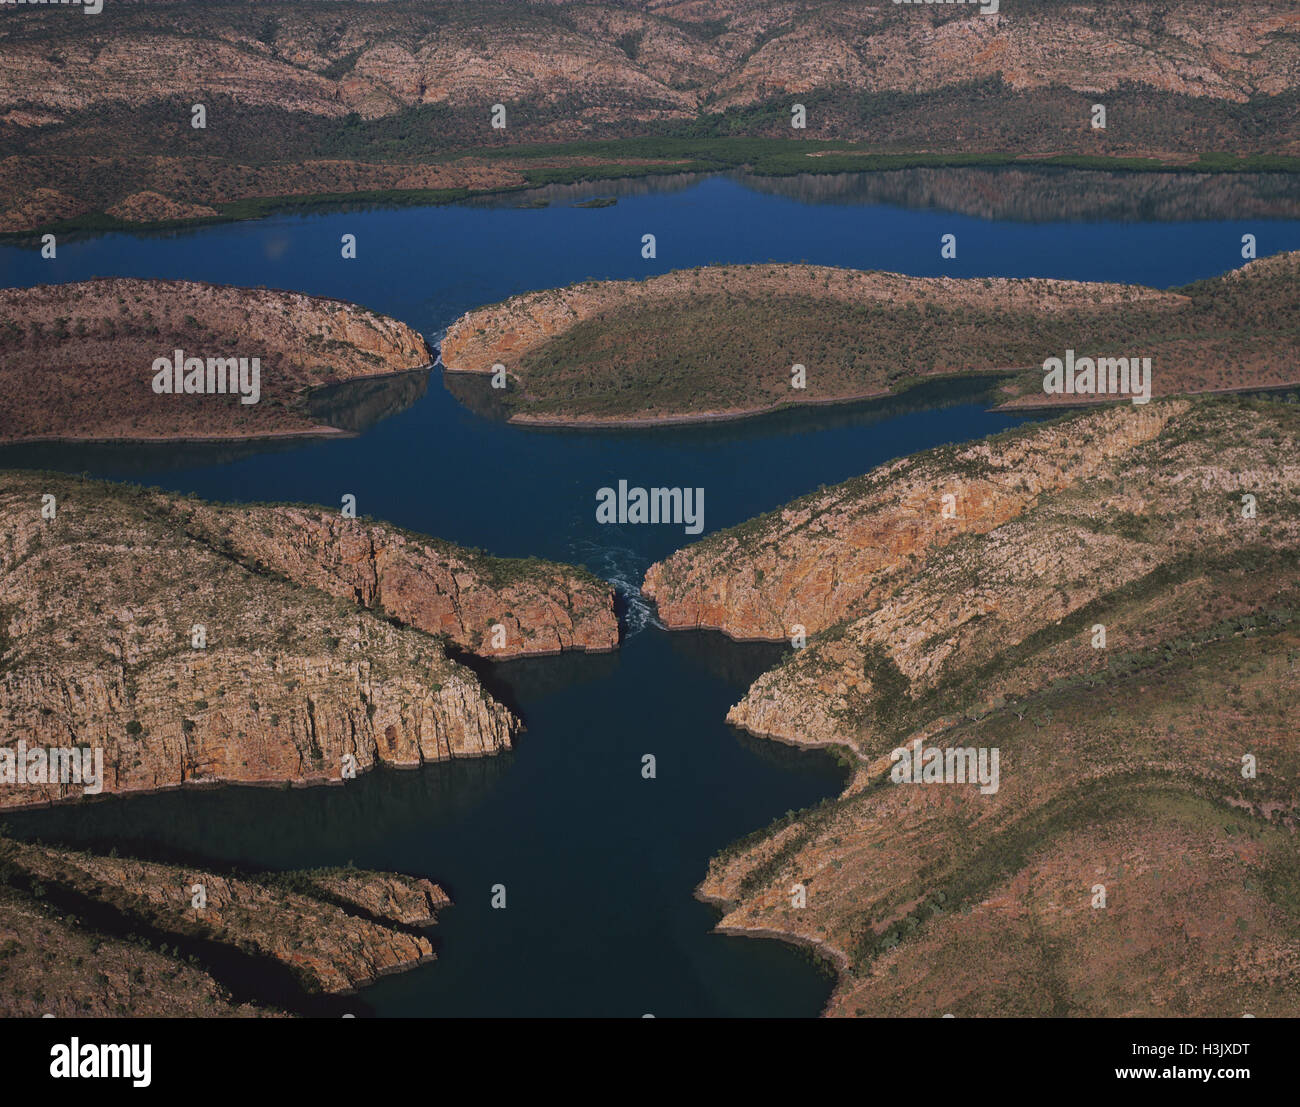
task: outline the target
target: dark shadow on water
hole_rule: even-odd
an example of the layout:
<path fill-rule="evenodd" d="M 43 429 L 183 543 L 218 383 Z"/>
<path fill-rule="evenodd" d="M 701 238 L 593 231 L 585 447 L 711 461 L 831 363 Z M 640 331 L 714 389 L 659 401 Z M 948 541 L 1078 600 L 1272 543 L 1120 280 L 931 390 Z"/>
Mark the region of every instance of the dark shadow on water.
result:
<path fill-rule="evenodd" d="M 760 675 L 776 665 L 791 650 L 786 642 L 739 642 L 715 630 L 670 631 L 668 639 L 673 652 L 683 658 L 688 665 L 694 666 L 738 690 L 747 689 Z"/>
<path fill-rule="evenodd" d="M 608 680 L 621 664 L 618 652 L 596 653 L 569 651 L 560 654 L 495 661 L 466 652 L 449 645 L 448 654 L 456 661 L 472 670 L 489 693 L 527 723 L 527 704 L 559 690 Z"/>
<path fill-rule="evenodd" d="M 735 419 L 663 424 L 651 427 L 540 427 L 517 423 L 511 427 L 530 434 L 563 435 L 583 434 L 613 436 L 623 440 L 665 439 L 679 442 L 706 441 L 711 443 L 744 442 L 759 437 L 812 434 L 852 426 L 865 426 L 893 419 L 906 414 L 976 403 L 992 404 L 998 402 L 997 386 L 1009 378 L 1003 374 L 973 374 L 921 383 L 889 397 L 848 402 L 795 404 L 770 412 Z M 474 414 L 496 422 L 506 422 L 512 413 L 505 403 L 503 391 L 492 388 L 489 374 L 442 372 L 443 385 L 456 400 Z"/>
<path fill-rule="evenodd" d="M 120 854 L 171 863 L 235 866 L 253 872 L 348 864 L 359 848 L 381 844 L 386 836 L 409 832 L 429 823 L 449 825 L 488 796 L 511 771 L 514 754 L 443 762 L 413 770 L 378 768 L 343 786 L 318 786 L 307 788 L 230 786 L 174 790 L 151 795 L 102 798 L 95 802 L 9 812 L 2 817 L 6 832 L 17 838 Z M 434 879 L 436 873 L 416 873 Z"/>

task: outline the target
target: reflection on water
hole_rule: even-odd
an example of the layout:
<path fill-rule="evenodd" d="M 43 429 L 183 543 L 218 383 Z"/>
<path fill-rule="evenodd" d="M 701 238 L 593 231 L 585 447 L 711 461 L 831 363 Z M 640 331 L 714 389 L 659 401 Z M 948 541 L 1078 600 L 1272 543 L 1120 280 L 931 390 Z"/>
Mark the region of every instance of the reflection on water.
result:
<path fill-rule="evenodd" d="M 16 836 L 167 861 L 237 867 L 247 872 L 346 864 L 364 850 L 381 847 L 387 837 L 449 824 L 480 803 L 510 771 L 514 754 L 506 754 L 447 762 L 416 770 L 376 769 L 343 786 L 314 786 L 309 788 L 240 786 L 190 788 L 124 798 L 106 797 L 90 802 L 4 813 L 3 824 Z"/>
<path fill-rule="evenodd" d="M 760 193 L 790 198 L 805 204 L 888 205 L 910 209 L 945 211 L 987 219 L 1030 223 L 1111 221 L 1115 222 L 1240 220 L 1245 218 L 1300 219 L 1300 193 L 1293 174 L 1259 173 L 1224 174 L 1084 171 L 1043 167 L 1029 168 L 908 169 L 846 174 L 803 174 L 781 177 L 736 176 L 745 187 Z"/>
<path fill-rule="evenodd" d="M 429 381 L 429 369 L 422 369 L 376 378 L 360 378 L 314 389 L 307 398 L 308 409 L 312 417 L 332 427 L 356 433 L 364 432 L 383 419 L 408 409 L 423 396 Z"/>
<path fill-rule="evenodd" d="M 638 590 L 645 568 L 691 539 L 676 528 L 599 525 L 594 515 L 594 490 L 618 482 L 707 488 L 707 533 L 907 453 L 1000 431 L 1030 418 L 987 410 L 988 379 L 933 383 L 884 401 L 785 410 L 741 421 L 634 430 L 530 431 L 491 419 L 482 379 L 447 375 L 436 389 L 419 372 L 314 397 L 319 412 L 357 434 L 279 443 L 2 449 L 0 463 L 134 479 L 218 501 L 270 500 L 338 504 L 341 490 L 356 490 L 363 514 L 498 554 L 580 561 L 617 586 L 625 637 L 620 651 L 475 666 L 492 692 L 517 709 L 528 727 L 511 754 L 402 771 L 379 771 L 337 788 L 185 791 L 9 815 L 15 831 L 153 855 L 275 869 L 348 863 L 434 878 L 456 902 L 436 927 L 440 961 L 366 989 L 367 1008 L 383 1014 L 815 1015 L 830 987 L 790 946 L 710 935 L 717 913 L 690 898 L 713 853 L 778 816 L 838 792 L 845 774 L 831 757 L 750 738 L 725 725 L 726 712 L 785 644 L 740 646 L 713 634 L 663 634 Z M 110 274 L 268 285 L 355 301 L 432 334 L 466 310 L 524 291 L 591 279 L 638 278 L 693 264 L 798 261 L 944 276 L 1047 276 L 1176 285 L 1237 266 L 1242 220 L 1278 214 L 1261 252 L 1300 247 L 1293 197 L 1278 194 L 1284 178 L 1079 174 L 1045 171 L 912 170 L 895 173 L 760 181 L 682 176 L 598 186 L 621 203 L 587 211 L 570 206 L 597 190 L 567 185 L 534 191 L 549 207 L 517 211 L 526 194 L 461 205 L 276 218 L 152 237 L 110 234 L 60 248 L 57 273 L 33 251 L 0 246 L 0 283 L 21 285 Z M 339 262 L 337 241 L 349 231 L 367 243 L 357 261 Z M 960 261 L 938 258 L 938 233 L 960 231 Z M 638 242 L 648 226 L 659 231 L 659 258 L 642 260 Z M 511 908 L 491 910 L 489 888 L 508 884 Z M 1165 219 L 1230 221 L 1131 224 L 1154 213 Z M 654 781 L 639 772 L 647 752 L 658 758 Z M 1061 211 L 1108 224 L 1061 224 Z"/>
<path fill-rule="evenodd" d="M 259 455 L 299 450 L 307 436 L 206 442 L 108 443 L 51 443 L 0 446 L 0 469 L 8 467 L 94 473 L 107 470 L 119 476 L 225 465 Z M 308 411 L 319 423 L 355 434 L 367 431 L 383 420 L 410 408 L 426 394 L 430 371 L 424 368 L 410 372 L 344 382 L 315 389 L 307 397 Z"/>
<path fill-rule="evenodd" d="M 726 726 L 723 715 L 764 661 L 760 648 L 732 645 L 718 634 L 639 634 L 615 654 L 528 659 L 484 667 L 493 692 L 525 707 L 528 728 L 510 754 L 430 765 L 415 771 L 374 771 L 342 786 L 300 789 L 236 787 L 135 797 L 12 815 L 6 820 L 15 833 L 176 861 L 252 869 L 354 864 L 430 877 L 446 889 L 454 902 L 434 929 L 439 961 L 367 987 L 351 1009 L 389 1015 L 815 1015 L 829 995 L 830 981 L 796 947 L 712 936 L 716 911 L 691 897 L 711 854 L 790 809 L 807 806 L 842 788 L 845 774 L 832 758 L 747 738 Z M 491 909 L 491 887 L 499 882 L 508 888 L 508 909 Z M 657 777 L 641 776 L 646 753 L 657 757 Z M 734 660 L 700 665 L 705 655 L 730 653 Z"/>
<path fill-rule="evenodd" d="M 654 427 L 632 427 L 589 425 L 581 427 L 582 434 L 605 435 L 619 439 L 667 442 L 743 442 L 758 434 L 769 436 L 814 434 L 839 428 L 867 426 L 888 421 L 909 413 L 937 410 L 976 403 L 995 404 L 997 385 L 1008 377 L 1001 374 L 973 374 L 921 383 L 891 396 L 874 399 L 836 403 L 793 403 L 772 411 L 736 419 L 670 423 Z M 503 404 L 502 390 L 491 387 L 491 374 L 443 371 L 442 379 L 447 391 L 472 413 L 497 422 L 506 422 L 512 412 Z M 513 426 L 530 434 L 571 435 L 575 428 L 535 426 L 522 422 Z"/>

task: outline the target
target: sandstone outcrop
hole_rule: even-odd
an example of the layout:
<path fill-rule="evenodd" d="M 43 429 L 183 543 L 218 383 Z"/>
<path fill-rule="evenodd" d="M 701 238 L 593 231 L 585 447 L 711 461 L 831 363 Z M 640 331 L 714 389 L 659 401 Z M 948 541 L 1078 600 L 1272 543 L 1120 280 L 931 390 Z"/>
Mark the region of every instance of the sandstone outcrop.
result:
<path fill-rule="evenodd" d="M 738 636 L 777 637 L 804 623 L 808 644 L 758 679 L 727 717 L 736 726 L 796 744 L 836 746 L 850 768 L 845 793 L 738 842 L 715 859 L 699 893 L 722 908 L 721 930 L 786 936 L 821 950 L 841 969 L 830 1015 L 1294 1015 L 1300 964 L 1296 910 L 1297 715 L 1289 689 L 1300 652 L 1300 424 L 1293 404 L 1201 399 L 1091 412 L 902 460 L 699 543 L 650 569 L 647 588 L 673 625 L 717 625 Z M 969 778 L 900 781 L 898 750 L 937 749 L 940 764 L 965 750 L 1000 751 L 1000 774 L 990 789 Z M 805 888 L 807 907 L 792 902 L 793 885 Z M 946 493 L 957 514 L 943 517 Z"/>
<path fill-rule="evenodd" d="M 243 4 L 212 5 L 199 14 L 178 3 L 127 4 L 116 14 L 120 33 L 102 42 L 99 30 L 47 13 L 31 13 L 22 34 L 11 33 L 0 69 L 0 112 L 26 112 L 22 125 L 111 103 L 138 108 L 171 94 L 160 74 L 186 71 L 193 87 L 252 106 L 277 107 L 327 118 L 389 115 L 405 107 L 531 100 L 554 108 L 574 98 L 587 119 L 622 110 L 638 120 L 671 119 L 762 101 L 776 92 L 802 95 L 827 88 L 914 93 L 992 76 L 1017 90 L 1060 85 L 1086 93 L 1110 92 L 1126 81 L 1181 95 L 1236 102 L 1293 88 L 1300 69 L 1296 12 L 1278 0 L 1233 4 L 1231 21 L 1216 6 L 1182 0 L 1164 4 L 1143 0 L 1122 10 L 1008 4 L 994 17 L 969 10 L 843 2 L 811 5 L 759 1 L 696 9 L 642 2 L 588 6 L 504 4 L 465 10 L 454 3 L 362 5 L 343 28 L 328 3 L 308 3 L 261 18 Z"/>
<path fill-rule="evenodd" d="M 356 603 L 427 633 L 444 637 L 467 652 L 497 660 L 574 650 L 605 652 L 618 646 L 618 626 L 609 585 L 583 570 L 539 560 L 495 558 L 382 524 L 352 519 L 319 509 L 285 506 L 224 506 L 160 498 L 158 508 L 171 513 L 188 535 L 217 547 L 259 572 L 275 571 L 295 582 Z"/>
<path fill-rule="evenodd" d="M 0 839 L 0 951 L 0 976 L 7 976 L 5 1015 L 15 1015 L 37 1005 L 56 1014 L 277 1014 L 276 1008 L 237 1002 L 211 974 L 230 975 L 233 955 L 244 962 L 244 973 L 232 983 L 258 994 L 257 964 L 275 961 L 289 970 L 301 994 L 349 994 L 378 978 L 434 960 L 433 946 L 419 928 L 430 926 L 450 900 L 438 886 L 423 878 L 353 869 L 238 875 L 194 867 Z M 38 929 L 53 956 L 21 987 L 16 971 L 39 944 Z M 94 937 L 95 984 L 84 960 L 79 974 L 70 954 L 79 944 L 77 929 Z M 116 948 L 134 948 L 134 967 L 111 974 Z M 212 956 L 213 946 L 229 951 L 220 962 Z M 62 961 L 61 972 L 50 974 L 49 965 Z M 54 915 L 42 900 L 64 914 Z"/>
<path fill-rule="evenodd" d="M 483 647 L 482 619 L 499 620 L 510 632 L 497 657 L 617 644 L 610 588 L 584 572 L 549 563 L 493 559 L 375 524 L 330 521 L 320 509 L 260 507 L 241 510 L 45 473 L 7 473 L 0 495 L 0 728 L 5 748 L 102 748 L 104 793 L 227 782 L 307 784 L 341 780 L 346 765 L 360 774 L 378 764 L 402 767 L 455 757 L 488 755 L 509 748 L 520 722 L 484 690 L 472 670 L 448 656 L 448 641 L 468 651 Z M 0 784 L 0 807 L 79 798 L 83 785 L 34 780 Z M 46 495 L 57 505 L 55 519 L 41 517 Z"/>
<path fill-rule="evenodd" d="M 118 4 L 107 32 L 98 19 L 68 20 L 58 11 L 31 11 L 5 29 L 0 71 L 0 182 L 10 200 L 0 218 L 0 232 L 22 232 L 73 219 L 173 218 L 214 206 L 225 217 L 247 217 L 265 209 L 236 201 L 408 190 L 441 192 L 516 187 L 546 163 L 535 158 L 539 146 L 578 140 L 753 137 L 819 144 L 807 153 L 811 172 L 834 141 L 849 151 L 988 153 L 1016 150 L 1026 155 L 1155 156 L 1168 163 L 1226 151 L 1294 158 L 1300 151 L 1300 128 L 1291 109 L 1300 77 L 1296 14 L 1288 0 L 1251 0 L 1226 8 L 1196 0 L 1141 0 L 1123 6 L 1007 3 L 996 16 L 963 6 L 761 0 L 735 4 L 541 4 L 518 0 L 468 7 L 453 0 L 403 0 L 358 6 L 343 25 L 329 0 L 305 0 L 286 13 L 239 1 L 205 5 L 199 13 L 178 2 Z M 596 155 L 592 175 L 621 174 L 648 153 L 663 166 L 675 150 L 629 148 Z M 1090 108 L 1102 96 L 1123 124 L 1103 131 L 1090 127 Z M 198 131 L 188 125 L 196 97 L 208 108 L 213 124 Z M 791 132 L 789 110 L 796 101 L 808 107 L 806 130 Z M 491 128 L 491 112 L 498 102 L 509 110 L 506 130 Z M 451 160 L 468 152 L 493 154 L 474 167 Z M 527 153 L 513 164 L 496 156 L 508 145 Z M 166 74 L 185 73 L 185 96 Z M 718 167 L 706 153 L 693 167 Z"/>

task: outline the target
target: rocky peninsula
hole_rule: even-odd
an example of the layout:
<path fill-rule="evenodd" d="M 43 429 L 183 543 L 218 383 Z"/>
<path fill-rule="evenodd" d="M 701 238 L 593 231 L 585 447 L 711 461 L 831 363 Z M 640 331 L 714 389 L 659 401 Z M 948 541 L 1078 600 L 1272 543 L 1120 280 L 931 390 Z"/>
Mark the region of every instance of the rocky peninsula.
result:
<path fill-rule="evenodd" d="M 347 995 L 380 977 L 434 960 L 433 946 L 423 931 L 450 902 L 443 889 L 423 878 L 353 869 L 241 874 L 0 838 L 0 1011 L 7 1017 L 150 1017 L 272 1017 L 323 1012 L 322 997 Z"/>
<path fill-rule="evenodd" d="M 385 376 L 426 367 L 432 359 L 423 337 L 401 322 L 342 301 L 282 291 L 237 288 L 199 282 L 110 278 L 56 285 L 0 290 L 0 443 L 52 440 L 212 440 L 342 433 L 312 416 L 307 400 L 312 391 L 326 385 Z M 160 361 L 171 362 L 174 371 L 160 374 Z"/>
<path fill-rule="evenodd" d="M 293 784 L 337 782 L 381 764 L 405 768 L 447 758 L 489 755 L 508 748 L 522 724 L 453 653 L 499 659 L 571 649 L 609 650 L 619 643 L 611 587 L 583 570 L 544 561 L 497 559 L 381 524 L 345 518 L 318 508 L 277 505 L 228 507 L 158 492 L 46 473 L 6 472 L 0 486 L 0 724 L 7 754 L 18 749 L 102 750 L 102 778 L 92 787 L 30 775 L 0 784 L 0 807 L 76 799 L 86 793 L 123 793 L 227 782 Z"/>
<path fill-rule="evenodd" d="M 789 937 L 822 950 L 841 970 L 827 1014 L 915 1016 L 1074 1015 L 1296 1016 L 1300 979 L 1300 902 L 1294 680 L 1299 657 L 1300 416 L 1290 403 L 1200 398 L 1093 411 L 902 459 L 687 547 L 648 570 L 644 588 L 669 626 L 715 626 L 736 637 L 788 639 L 795 648 L 730 710 L 733 725 L 790 743 L 834 747 L 852 767 L 842 796 L 785 818 L 715 857 L 699 893 L 722 907 L 721 930 Z M 997 750 L 1001 773 L 977 781 L 950 770 Z M 916 777 L 899 771 L 915 755 Z"/>
<path fill-rule="evenodd" d="M 1220 277 L 1168 291 L 1138 286 L 1043 279 L 927 278 L 806 265 L 708 266 L 635 281 L 593 281 L 519 296 L 465 314 L 447 330 L 440 361 L 451 372 L 507 375 L 501 401 L 512 422 L 546 425 L 610 426 L 734 418 L 801 404 L 840 403 L 895 394 L 927 380 L 962 376 L 1003 377 L 1001 400 L 1008 406 L 1063 406 L 1131 396 L 1045 394 L 1043 364 L 1077 350 L 1081 356 L 1150 360 L 1149 394 L 1159 395 L 1271 388 L 1300 384 L 1300 252 L 1257 260 Z"/>

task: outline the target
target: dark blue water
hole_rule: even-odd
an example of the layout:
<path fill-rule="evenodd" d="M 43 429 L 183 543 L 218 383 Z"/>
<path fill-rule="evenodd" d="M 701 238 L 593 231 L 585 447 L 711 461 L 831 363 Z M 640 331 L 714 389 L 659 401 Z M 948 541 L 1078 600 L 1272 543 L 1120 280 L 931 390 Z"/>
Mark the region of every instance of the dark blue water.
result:
<path fill-rule="evenodd" d="M 759 193 L 728 177 L 710 177 L 683 187 L 648 190 L 644 181 L 612 207 L 583 209 L 559 202 L 543 209 L 520 209 L 521 196 L 490 203 L 293 216 L 150 237 L 115 234 L 60 245 L 57 259 L 45 261 L 36 250 L 0 247 L 0 284 L 23 285 L 81 280 L 94 276 L 160 277 L 286 288 L 347 299 L 400 318 L 431 334 L 465 311 L 519 292 L 587 279 L 640 278 L 679 268 L 715 263 L 808 262 L 927 276 L 1035 276 L 1139 283 L 1168 288 L 1241 266 L 1241 235 L 1256 234 L 1260 255 L 1300 249 L 1300 219 L 1257 219 L 1163 223 L 1111 222 L 1025 223 L 887 206 L 802 203 L 797 197 Z M 958 237 L 958 258 L 940 259 L 940 236 L 948 232 Z M 358 258 L 341 259 L 340 236 L 357 235 Z M 656 235 L 657 259 L 640 257 L 644 234 Z M 618 184 L 592 187 L 591 193 L 619 193 Z"/>
<path fill-rule="evenodd" d="M 353 438 L 264 447 L 34 448 L 0 450 L 0 466 L 41 466 L 151 484 L 221 500 L 298 500 L 334 505 L 351 492 L 361 513 L 505 555 L 535 555 L 582 563 L 621 586 L 628 607 L 626 637 L 618 655 L 540 659 L 485 668 L 484 680 L 528 722 L 516 752 L 497 759 L 374 774 L 344 788 L 297 791 L 240 789 L 119 800 L 11 818 L 16 830 L 231 864 L 280 867 L 347 863 L 422 874 L 445 884 L 456 903 L 439 924 L 440 961 L 366 989 L 357 1010 L 383 1014 L 814 1015 L 831 986 L 801 952 L 777 942 L 710 935 L 716 913 L 691 898 L 711 854 L 776 817 L 838 791 L 843 775 L 830 758 L 751 739 L 725 726 L 725 710 L 775 657 L 772 648 L 730 644 L 717 635 L 663 633 L 635 591 L 647 565 L 693 539 L 676 526 L 607 527 L 595 523 L 595 490 L 613 484 L 703 487 L 707 533 L 908 452 L 999 431 L 1018 422 L 946 387 L 898 403 L 784 414 L 732 424 L 622 432 L 526 431 L 471 413 L 434 376 L 420 399 Z M 751 191 L 731 179 L 710 180 L 627 192 L 614 207 L 522 209 L 485 204 L 288 217 L 156 237 L 117 235 L 61 243 L 54 263 L 15 247 L 0 248 L 0 280 L 13 285 L 127 274 L 285 287 L 358 301 L 435 335 L 463 310 L 522 291 L 591 278 L 643 276 L 687 265 L 776 259 L 946 275 L 1036 275 L 1177 285 L 1237 266 L 1242 232 L 1259 235 L 1261 252 L 1300 248 L 1300 221 L 1023 224 L 872 205 L 815 204 Z M 939 261 L 939 234 L 958 234 L 959 261 Z M 358 235 L 358 260 L 339 258 L 339 236 Z M 640 259 L 643 233 L 658 235 L 658 260 Z M 490 886 L 507 885 L 507 910 L 489 908 Z M 658 779 L 640 778 L 644 753 L 657 756 Z"/>

